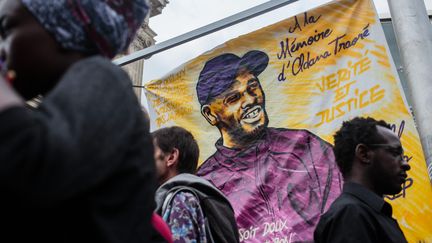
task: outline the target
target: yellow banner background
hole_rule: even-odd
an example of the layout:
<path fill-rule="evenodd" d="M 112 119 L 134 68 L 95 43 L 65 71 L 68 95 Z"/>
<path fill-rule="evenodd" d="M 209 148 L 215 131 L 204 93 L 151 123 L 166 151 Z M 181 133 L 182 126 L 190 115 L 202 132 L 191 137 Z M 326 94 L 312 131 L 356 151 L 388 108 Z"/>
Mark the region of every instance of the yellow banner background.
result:
<path fill-rule="evenodd" d="M 266 95 L 266 105 L 270 122 L 268 126 L 307 129 L 329 142 L 333 142 L 333 134 L 340 126 L 342 121 L 358 116 L 370 116 L 394 124 L 395 132 L 401 135 L 401 140 L 407 155 L 410 159 L 411 170 L 407 172 L 413 183 L 395 200 L 389 200 L 394 208 L 394 215 L 402 228 L 409 242 L 432 242 L 432 223 L 428 222 L 428 216 L 432 214 L 432 193 L 419 138 L 405 98 L 378 18 L 373 4 L 368 0 L 346 0 L 332 2 L 323 6 L 295 16 L 275 24 L 229 41 L 184 64 L 161 79 L 152 81 L 146 85 L 146 93 L 154 128 L 176 125 L 182 126 L 192 132 L 201 147 L 200 163 L 216 151 L 214 144 L 220 135 L 217 129 L 208 124 L 201 114 L 195 88 L 199 74 L 207 60 L 224 53 L 233 53 L 240 56 L 251 50 L 259 50 L 267 53 L 270 58 L 268 67 L 259 76 L 261 84 Z"/>

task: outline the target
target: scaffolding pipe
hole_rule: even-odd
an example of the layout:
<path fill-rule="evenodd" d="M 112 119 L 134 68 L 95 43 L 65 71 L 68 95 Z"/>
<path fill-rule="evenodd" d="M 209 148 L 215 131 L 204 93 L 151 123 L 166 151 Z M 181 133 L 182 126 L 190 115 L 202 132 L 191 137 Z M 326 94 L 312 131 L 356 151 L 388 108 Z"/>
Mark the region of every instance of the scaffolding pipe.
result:
<path fill-rule="evenodd" d="M 160 43 L 146 48 L 142 50 L 138 51 L 126 56 L 119 58 L 113 61 L 114 64 L 121 66 L 125 65 L 144 58 L 147 58 L 155 54 L 177 46 L 188 42 L 209 34 L 236 24 L 271 11 L 276 9 L 298 1 L 299 0 L 272 0 L 267 2 L 230 16 L 215 22 L 194 30 Z"/>

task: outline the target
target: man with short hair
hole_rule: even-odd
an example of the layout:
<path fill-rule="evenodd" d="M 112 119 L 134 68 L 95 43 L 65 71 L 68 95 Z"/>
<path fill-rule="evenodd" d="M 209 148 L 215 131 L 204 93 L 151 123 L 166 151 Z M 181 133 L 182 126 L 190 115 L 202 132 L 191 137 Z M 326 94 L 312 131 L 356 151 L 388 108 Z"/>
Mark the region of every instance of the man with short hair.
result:
<path fill-rule="evenodd" d="M 194 175 L 198 162 L 199 152 L 199 148 L 192 134 L 188 131 L 180 127 L 174 126 L 160 129 L 152 133 L 155 150 L 155 160 L 158 180 L 161 185 L 156 192 L 157 213 L 160 214 L 170 227 L 174 238 L 174 242 L 209 242 L 234 243 L 239 241 L 238 233 L 233 210 L 229 202 L 220 191 L 207 181 Z"/>
<path fill-rule="evenodd" d="M 258 77 L 267 67 L 269 60 L 267 54 L 261 51 L 253 50 L 240 57 L 230 53 L 222 54 L 207 61 L 199 76 L 196 88 L 198 99 L 201 105 L 201 113 L 208 122 L 219 129 L 221 137 L 216 143 L 217 151 L 202 164 L 197 174 L 209 180 L 227 196 L 234 208 L 241 239 L 250 242 L 272 242 L 277 239 L 291 241 L 310 241 L 313 237 L 313 231 L 320 215 L 340 193 L 340 177 L 334 159 L 331 145 L 307 130 L 300 130 L 268 127 L 269 120 L 265 105 L 265 95 Z"/>
<path fill-rule="evenodd" d="M 399 138 L 385 121 L 377 121 L 372 118 L 357 118 L 344 122 L 341 128 L 334 136 L 335 141 L 334 150 L 337 163 L 343 175 L 345 182 L 342 193 L 333 203 L 328 211 L 322 216 L 313 236 L 316 243 L 327 242 L 331 243 L 346 242 L 377 242 L 407 242 L 396 220 L 392 218 L 392 206 L 384 200 L 382 196 L 397 194 L 401 191 L 407 177 L 407 172 L 410 168 L 404 156 L 404 152 Z"/>

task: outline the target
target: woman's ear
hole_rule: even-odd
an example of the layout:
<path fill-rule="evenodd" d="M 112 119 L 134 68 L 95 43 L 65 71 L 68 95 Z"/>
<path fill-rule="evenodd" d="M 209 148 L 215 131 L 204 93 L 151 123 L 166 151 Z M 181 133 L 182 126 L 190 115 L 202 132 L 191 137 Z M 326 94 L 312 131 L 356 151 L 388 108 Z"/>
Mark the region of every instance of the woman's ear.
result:
<path fill-rule="evenodd" d="M 215 126 L 217 124 L 218 120 L 216 115 L 212 113 L 211 107 L 208 105 L 203 105 L 201 108 L 201 113 L 209 123 L 213 126 Z"/>

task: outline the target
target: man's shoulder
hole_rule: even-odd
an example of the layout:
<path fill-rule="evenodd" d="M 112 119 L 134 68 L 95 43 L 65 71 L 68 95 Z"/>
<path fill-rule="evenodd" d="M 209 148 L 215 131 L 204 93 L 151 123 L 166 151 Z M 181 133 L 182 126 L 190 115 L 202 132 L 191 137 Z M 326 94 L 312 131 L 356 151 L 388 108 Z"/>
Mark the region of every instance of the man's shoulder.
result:
<path fill-rule="evenodd" d="M 348 216 L 353 219 L 356 218 L 364 218 L 368 216 L 371 209 L 364 203 L 360 200 L 354 196 L 350 194 L 343 193 L 333 202 L 329 209 L 322 217 L 325 219 L 333 219 Z"/>
<path fill-rule="evenodd" d="M 269 127 L 267 130 L 270 137 L 284 137 L 295 140 L 302 140 L 313 139 L 323 141 L 319 136 L 310 131 L 306 129 L 299 129 L 279 128 Z"/>
<path fill-rule="evenodd" d="M 376 234 L 372 232 L 375 231 L 376 227 L 375 221 L 369 209 L 359 200 L 352 195 L 342 193 L 332 204 L 328 211 L 321 216 L 314 232 L 314 238 L 316 242 L 347 242 L 354 237 L 360 241 L 369 242 L 383 242 L 381 241 L 371 240 L 371 236 Z"/>
<path fill-rule="evenodd" d="M 112 117 L 113 115 L 112 110 L 123 113 L 131 108 L 137 111 L 141 111 L 139 103 L 133 91 L 130 79 L 126 72 L 106 59 L 98 56 L 93 56 L 78 61 L 71 65 L 62 77 L 58 84 L 55 86 L 45 98 L 42 104 L 47 103 L 56 103 L 64 105 L 65 102 L 59 102 L 58 99 L 63 101 L 68 97 L 81 97 L 78 99 L 70 99 L 75 102 L 67 102 L 67 105 L 78 105 L 83 107 L 87 110 L 92 109 L 98 109 L 97 113 L 109 110 Z M 89 102 L 100 105 L 88 106 Z M 123 118 L 123 120 L 130 120 L 130 118 Z"/>
<path fill-rule="evenodd" d="M 189 174 L 181 174 L 173 178 L 175 180 L 170 180 L 159 188 L 156 193 L 156 201 L 158 205 L 157 210 L 161 209 L 166 206 L 161 205 L 167 203 L 171 204 L 176 203 L 192 205 L 195 204 L 199 204 L 203 201 L 205 205 L 210 204 L 214 204 L 213 201 L 218 201 L 217 205 L 211 207 L 211 208 L 218 207 L 225 205 L 232 210 L 231 206 L 229 202 L 220 190 L 218 189 L 208 181 L 202 178 Z"/>
<path fill-rule="evenodd" d="M 119 67 L 115 65 L 109 60 L 105 58 L 98 56 L 93 56 L 81 60 L 73 64 L 67 71 L 63 77 L 61 82 L 64 82 L 66 80 L 71 80 L 77 83 L 81 83 L 85 82 L 89 88 L 103 82 L 103 84 L 110 87 L 116 84 L 121 84 L 125 87 L 131 82 L 129 77 L 125 71 Z"/>
<path fill-rule="evenodd" d="M 322 151 L 332 148 L 332 145 L 307 129 L 299 129 L 277 128 L 268 128 L 267 136 L 273 145 L 272 147 L 276 147 L 294 149 L 305 149 L 305 145 L 306 146 L 317 148 L 321 148 Z"/>
<path fill-rule="evenodd" d="M 161 184 L 161 188 L 166 188 L 170 189 L 175 188 L 179 188 L 186 187 L 184 188 L 191 187 L 195 187 L 195 185 L 199 185 L 205 187 L 213 187 L 213 185 L 203 178 L 194 174 L 186 173 L 180 173 L 170 179 L 162 185 Z"/>
<path fill-rule="evenodd" d="M 216 157 L 216 153 L 219 153 L 217 152 L 214 154 L 213 154 L 210 156 L 198 167 L 196 175 L 202 177 L 210 173 L 220 169 L 222 168 L 217 161 Z M 207 177 L 206 179 L 208 179 Z"/>
<path fill-rule="evenodd" d="M 156 201 L 158 201 L 162 198 L 171 193 L 177 194 L 179 192 L 188 192 L 200 198 L 206 198 L 210 197 L 219 198 L 219 197 L 224 198 L 223 193 L 207 180 L 201 177 L 191 174 L 186 173 L 182 173 L 172 178 L 158 188 L 156 192 Z"/>

